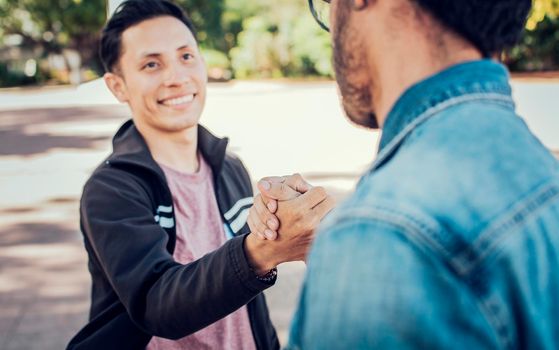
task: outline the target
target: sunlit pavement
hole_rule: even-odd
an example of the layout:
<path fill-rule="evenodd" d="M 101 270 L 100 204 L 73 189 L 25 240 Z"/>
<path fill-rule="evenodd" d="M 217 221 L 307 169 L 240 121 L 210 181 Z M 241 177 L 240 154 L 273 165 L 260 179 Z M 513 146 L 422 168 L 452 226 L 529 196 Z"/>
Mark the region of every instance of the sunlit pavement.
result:
<path fill-rule="evenodd" d="M 75 332 L 86 322 L 89 302 L 89 277 L 87 273 L 86 260 L 78 225 L 78 202 L 82 186 L 93 169 L 110 152 L 110 139 L 118 126 L 127 119 L 128 110 L 116 103 L 97 80 L 75 89 L 66 88 L 34 91 L 0 91 L 0 349 L 62 349 Z M 359 176 L 373 160 L 379 135 L 353 126 L 342 117 L 333 83 L 306 83 L 240 82 L 210 85 L 207 106 L 202 122 L 218 135 L 231 137 L 231 149 L 241 157 L 255 180 L 264 176 L 300 172 L 313 183 L 326 186 L 339 200 L 350 192 Z M 518 82 L 514 86 L 520 115 L 526 116 L 527 123 L 549 148 L 559 150 L 559 84 Z M 267 293 L 273 319 L 282 340 L 286 339 L 288 326 L 297 298 L 304 267 L 301 262 L 281 266 L 278 284 Z"/>

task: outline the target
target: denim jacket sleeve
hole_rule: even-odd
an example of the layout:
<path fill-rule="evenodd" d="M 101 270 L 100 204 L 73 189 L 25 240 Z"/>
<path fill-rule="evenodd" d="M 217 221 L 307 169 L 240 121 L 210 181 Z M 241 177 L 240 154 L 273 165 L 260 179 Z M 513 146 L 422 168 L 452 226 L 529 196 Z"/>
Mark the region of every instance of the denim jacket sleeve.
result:
<path fill-rule="evenodd" d="M 299 308 L 292 325 L 289 349 L 491 349 L 498 348 L 496 336 L 483 315 L 474 295 L 461 282 L 442 261 L 406 239 L 400 227 L 378 220 L 354 219 L 339 221 L 321 234 L 317 240 L 310 257 L 306 281 L 301 296 Z M 456 333 L 461 334 L 459 341 L 454 337 Z"/>

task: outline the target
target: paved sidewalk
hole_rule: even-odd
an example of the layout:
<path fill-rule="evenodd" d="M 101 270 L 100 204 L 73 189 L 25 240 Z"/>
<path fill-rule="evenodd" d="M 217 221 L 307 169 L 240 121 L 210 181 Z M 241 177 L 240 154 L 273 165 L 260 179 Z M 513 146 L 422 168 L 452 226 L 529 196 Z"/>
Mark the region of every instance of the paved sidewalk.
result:
<path fill-rule="evenodd" d="M 127 109 L 116 104 L 97 82 L 86 85 L 77 90 L 65 89 L 30 93 L 18 92 L 0 93 L 0 350 L 63 349 L 70 338 L 86 321 L 89 302 L 89 278 L 86 267 L 86 257 L 78 227 L 78 202 L 83 184 L 93 169 L 110 152 L 110 138 L 128 115 Z M 231 136 L 231 149 L 239 154 L 255 179 L 268 175 L 277 175 L 301 172 L 313 183 L 324 185 L 340 199 L 351 191 L 359 175 L 373 159 L 379 133 L 356 128 L 342 118 L 334 86 L 330 83 L 307 84 L 238 83 L 211 86 L 206 112 L 201 121 L 217 134 Z M 519 108 L 524 115 L 537 115 L 541 117 L 528 119 L 528 123 L 549 147 L 559 149 L 558 101 L 550 96 L 559 96 L 559 86 L 520 84 L 516 88 L 521 101 Z M 278 284 L 267 292 L 273 321 L 277 326 L 281 340 L 285 340 L 305 266 L 296 263 L 281 266 Z M 555 125 L 550 121 L 550 110 L 555 112 Z"/>
<path fill-rule="evenodd" d="M 64 132 L 64 124 L 76 120 L 86 129 L 88 124 L 113 124 L 118 120 L 113 116 L 115 107 L 101 108 L 43 109 L 0 112 L 0 332 L 0 349 L 63 349 L 70 338 L 87 319 L 89 283 L 86 267 L 86 260 L 77 222 L 79 190 L 97 155 L 105 151 L 110 137 L 105 133 L 99 132 L 76 133 Z"/>

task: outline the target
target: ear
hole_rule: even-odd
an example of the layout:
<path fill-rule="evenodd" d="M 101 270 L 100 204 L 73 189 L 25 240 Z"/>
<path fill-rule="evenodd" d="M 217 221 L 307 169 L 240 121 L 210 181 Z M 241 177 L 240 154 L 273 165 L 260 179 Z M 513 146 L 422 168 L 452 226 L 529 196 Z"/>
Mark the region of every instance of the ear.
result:
<path fill-rule="evenodd" d="M 125 103 L 129 102 L 128 93 L 124 79 L 120 76 L 116 74 L 110 72 L 104 74 L 103 78 L 106 85 L 113 94 L 121 103 Z"/>
<path fill-rule="evenodd" d="M 365 9 L 367 6 L 367 0 L 352 0 L 353 2 L 353 9 L 357 11 L 359 11 Z"/>

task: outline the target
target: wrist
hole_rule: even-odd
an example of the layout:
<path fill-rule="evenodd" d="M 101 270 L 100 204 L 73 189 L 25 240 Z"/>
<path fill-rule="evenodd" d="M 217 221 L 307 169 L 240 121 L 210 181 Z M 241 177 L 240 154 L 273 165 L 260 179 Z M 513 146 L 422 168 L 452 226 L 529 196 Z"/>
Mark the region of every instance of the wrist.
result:
<path fill-rule="evenodd" d="M 267 242 L 259 239 L 252 233 L 247 235 L 244 242 L 244 248 L 248 263 L 257 276 L 264 276 L 272 270 L 279 264 L 275 257 Z"/>
<path fill-rule="evenodd" d="M 278 273 L 277 268 L 273 268 L 263 275 L 255 273 L 257 279 L 262 282 L 269 284 L 273 284 L 276 280 L 277 276 Z"/>

